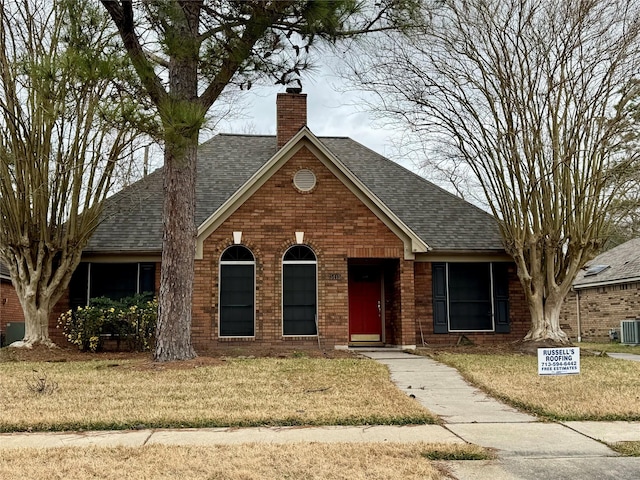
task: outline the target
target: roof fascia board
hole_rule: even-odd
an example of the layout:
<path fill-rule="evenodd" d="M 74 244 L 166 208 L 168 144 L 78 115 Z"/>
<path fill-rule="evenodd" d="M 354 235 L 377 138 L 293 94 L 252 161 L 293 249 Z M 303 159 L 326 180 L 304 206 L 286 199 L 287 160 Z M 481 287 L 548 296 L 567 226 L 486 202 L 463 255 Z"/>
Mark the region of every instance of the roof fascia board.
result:
<path fill-rule="evenodd" d="M 493 251 L 481 252 L 475 251 L 473 252 L 428 252 L 430 253 L 416 255 L 415 262 L 467 262 L 471 263 L 490 262 L 513 262 L 513 258 L 507 254 Z"/>
<path fill-rule="evenodd" d="M 327 149 L 313 133 L 305 126 L 293 137 L 268 161 L 259 169 L 230 197 L 198 227 L 196 247 L 196 259 L 202 259 L 204 240 L 214 231 L 252 195 L 285 163 L 296 153 L 305 146 L 360 199 L 366 204 L 377 217 L 397 235 L 402 239 L 405 245 L 405 259 L 413 259 L 416 253 L 429 251 L 430 247 L 423 241 L 405 224 L 338 159 L 331 151 Z"/>
<path fill-rule="evenodd" d="M 576 290 L 582 290 L 590 288 L 595 288 L 604 286 L 619 285 L 619 284 L 632 283 L 640 282 L 640 276 L 632 277 L 612 280 L 606 280 L 604 281 L 585 284 L 574 284 L 573 287 Z"/>

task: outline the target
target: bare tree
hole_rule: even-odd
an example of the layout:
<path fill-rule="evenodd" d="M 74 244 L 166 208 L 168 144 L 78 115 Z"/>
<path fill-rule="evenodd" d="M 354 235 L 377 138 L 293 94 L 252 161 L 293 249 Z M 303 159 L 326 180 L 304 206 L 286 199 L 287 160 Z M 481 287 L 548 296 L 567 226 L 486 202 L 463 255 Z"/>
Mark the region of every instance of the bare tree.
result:
<path fill-rule="evenodd" d="M 640 162 L 635 162 L 628 166 L 628 170 L 624 172 L 627 181 L 612 203 L 612 211 L 610 212 L 611 234 L 603 249 L 608 249 L 632 239 L 640 236 Z M 635 78 L 631 83 L 629 94 L 630 100 L 624 109 L 628 124 L 627 132 L 623 135 L 622 148 L 628 156 L 632 157 L 640 152 L 640 78 Z"/>
<path fill-rule="evenodd" d="M 313 1 L 209 0 L 135 2 L 124 0 L 100 0 L 118 29 L 125 48 L 149 97 L 157 109 L 161 119 L 164 143 L 164 228 L 155 359 L 160 362 L 195 357 L 191 341 L 191 314 L 193 291 L 196 228 L 195 223 L 195 184 L 198 137 L 207 113 L 230 84 L 249 89 L 254 82 L 270 78 L 284 85 L 299 77 L 301 71 L 309 67 L 309 49 L 319 40 L 332 40 L 387 27 L 409 11 L 403 7 L 414 3 L 408 0 L 384 0 L 365 8 L 354 0 Z"/>
<path fill-rule="evenodd" d="M 7 265 L 25 316 L 25 338 L 15 346 L 30 346 L 37 342 L 51 344 L 48 333 L 49 315 L 68 285 L 71 276 L 79 262 L 82 250 L 97 225 L 103 201 L 109 192 L 120 159 L 131 152 L 136 131 L 125 121 L 126 115 L 139 116 L 131 102 L 122 100 L 111 79 L 126 70 L 127 62 L 113 45 L 114 32 L 109 33 L 106 15 L 83 0 L 47 2 L 20 0 L 0 2 L 0 257 Z M 81 21 L 82 29 L 72 28 L 71 17 Z"/>
<path fill-rule="evenodd" d="M 506 251 L 514 258 L 532 317 L 532 326 L 524 340 L 569 342 L 559 323 L 560 307 L 579 269 L 596 253 L 607 236 L 611 203 L 625 186 L 628 171 L 638 159 L 638 152 L 626 152 L 622 143 L 629 125 L 623 111 L 632 98 L 640 60 L 640 3 L 636 0 L 445 0 L 432 3 L 425 11 L 426 27 L 399 35 L 383 35 L 366 46 L 370 59 L 354 65 L 358 84 L 380 94 L 377 108 L 411 129 L 436 158 L 444 154 L 454 167 L 472 174 L 481 187 L 503 235 Z"/>

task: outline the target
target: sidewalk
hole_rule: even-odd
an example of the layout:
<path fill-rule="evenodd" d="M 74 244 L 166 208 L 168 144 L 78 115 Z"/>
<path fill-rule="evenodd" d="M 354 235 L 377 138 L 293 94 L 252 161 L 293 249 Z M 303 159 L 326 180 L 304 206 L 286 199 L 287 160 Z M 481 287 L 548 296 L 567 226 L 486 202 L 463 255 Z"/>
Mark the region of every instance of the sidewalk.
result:
<path fill-rule="evenodd" d="M 409 442 L 421 442 L 466 443 L 462 439 L 439 425 L 418 425 L 416 426 L 356 426 L 292 427 L 224 428 L 184 429 L 149 429 L 134 431 L 97 431 L 78 433 L 17 433 L 0 435 L 0 448 L 17 448 L 32 447 L 41 448 L 79 446 L 124 446 L 133 447 L 154 444 L 177 445 L 191 445 L 195 446 L 252 443 L 269 443 L 282 444 L 300 442 L 345 443 L 363 443 L 386 442 L 394 443 Z"/>
<path fill-rule="evenodd" d="M 635 354 L 623 353 L 616 353 L 608 352 L 607 355 L 614 358 L 627 360 L 634 361 L 640 361 L 640 355 Z"/>
<path fill-rule="evenodd" d="M 41 432 L 0 434 L 0 449 L 33 447 L 42 448 L 77 446 L 141 446 L 149 444 L 188 445 L 204 445 L 237 444 L 253 442 L 275 443 L 316 442 L 330 443 L 415 442 L 473 443 L 499 449 L 506 455 L 562 455 L 582 454 L 614 456 L 613 452 L 598 442 L 640 441 L 640 422 L 570 422 L 555 424 L 530 422 L 532 423 L 464 423 L 444 425 L 384 426 L 273 427 L 241 428 L 166 429 L 152 429 L 116 431 L 62 432 L 49 433 Z"/>

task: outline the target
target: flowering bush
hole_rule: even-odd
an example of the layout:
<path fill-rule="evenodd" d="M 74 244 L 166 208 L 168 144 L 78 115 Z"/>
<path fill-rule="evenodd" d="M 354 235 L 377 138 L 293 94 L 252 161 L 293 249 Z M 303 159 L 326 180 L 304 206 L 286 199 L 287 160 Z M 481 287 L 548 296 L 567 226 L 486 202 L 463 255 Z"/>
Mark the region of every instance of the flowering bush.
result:
<path fill-rule="evenodd" d="M 69 342 L 78 346 L 81 350 L 94 352 L 102 349 L 105 338 L 114 338 L 119 348 L 124 344 L 129 351 L 145 351 L 150 349 L 153 341 L 157 319 L 158 304 L 156 299 L 150 300 L 145 295 L 138 295 L 117 301 L 102 297 L 91 300 L 90 306 L 84 307 L 78 307 L 75 311 L 70 310 L 59 317 L 57 327 L 62 328 L 65 336 Z"/>

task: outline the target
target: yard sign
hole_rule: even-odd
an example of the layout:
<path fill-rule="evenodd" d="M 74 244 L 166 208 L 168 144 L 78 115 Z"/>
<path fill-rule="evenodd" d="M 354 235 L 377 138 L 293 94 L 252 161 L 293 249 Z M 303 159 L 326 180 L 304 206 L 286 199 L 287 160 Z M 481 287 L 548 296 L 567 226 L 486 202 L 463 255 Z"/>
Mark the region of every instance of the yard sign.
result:
<path fill-rule="evenodd" d="M 538 348 L 538 375 L 555 375 L 580 374 L 580 347 L 568 347 L 566 348 Z"/>

